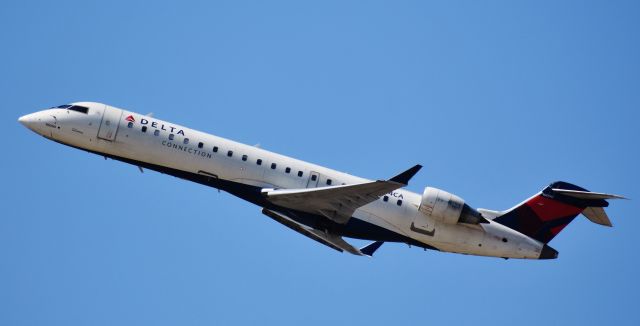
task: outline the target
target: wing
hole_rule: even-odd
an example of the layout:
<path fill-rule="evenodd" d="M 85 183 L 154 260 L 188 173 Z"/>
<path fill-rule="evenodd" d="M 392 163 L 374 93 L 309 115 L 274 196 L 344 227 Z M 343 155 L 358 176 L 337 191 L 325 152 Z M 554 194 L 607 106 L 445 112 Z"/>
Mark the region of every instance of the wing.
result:
<path fill-rule="evenodd" d="M 348 243 L 340 236 L 308 227 L 293 220 L 283 213 L 263 208 L 262 213 L 267 216 L 293 230 L 333 249 L 341 252 L 346 251 L 352 254 L 362 256 L 372 256 L 373 254 L 383 243 L 379 241 L 374 242 L 360 249 L 354 247 Z"/>
<path fill-rule="evenodd" d="M 379 197 L 389 192 L 407 185 L 409 180 L 421 169 L 421 165 L 416 165 L 408 170 L 388 180 L 380 180 L 358 184 L 342 185 L 316 188 L 294 189 L 264 189 L 263 193 L 269 201 L 279 206 L 294 210 L 321 215 L 341 224 L 345 224 L 351 217 L 356 209 L 379 199 Z"/>

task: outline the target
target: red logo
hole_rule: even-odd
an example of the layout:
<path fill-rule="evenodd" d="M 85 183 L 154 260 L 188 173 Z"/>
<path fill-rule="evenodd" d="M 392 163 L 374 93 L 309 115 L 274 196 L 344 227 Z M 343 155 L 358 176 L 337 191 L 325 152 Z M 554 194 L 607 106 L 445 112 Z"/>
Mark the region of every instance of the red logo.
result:
<path fill-rule="evenodd" d="M 133 116 L 131 115 L 129 115 L 129 116 L 125 118 L 125 120 L 131 122 L 135 122 L 135 120 Z"/>

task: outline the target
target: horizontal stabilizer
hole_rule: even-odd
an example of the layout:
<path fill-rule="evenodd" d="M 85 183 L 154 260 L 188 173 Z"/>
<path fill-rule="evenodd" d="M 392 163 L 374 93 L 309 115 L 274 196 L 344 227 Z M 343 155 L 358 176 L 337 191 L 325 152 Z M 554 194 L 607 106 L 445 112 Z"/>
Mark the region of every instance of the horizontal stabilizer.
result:
<path fill-rule="evenodd" d="M 606 226 L 612 226 L 612 224 L 608 216 L 605 211 L 602 207 L 588 207 L 581 213 L 587 218 L 594 223 Z"/>
<path fill-rule="evenodd" d="M 570 190 L 555 188 L 550 189 L 556 193 L 564 195 L 575 198 L 588 200 L 603 199 L 627 199 L 624 197 L 619 195 L 594 192 L 586 191 Z"/>
<path fill-rule="evenodd" d="M 620 195 L 592 192 L 574 187 L 576 189 L 565 189 L 558 187 L 552 187 L 551 189 L 552 193 L 578 200 L 577 204 L 583 203 L 585 207 L 582 214 L 594 223 L 606 226 L 613 226 L 603 207 L 607 207 L 608 205 L 607 199 L 627 199 Z M 560 184 L 560 186 L 566 186 L 566 182 L 565 184 Z"/>

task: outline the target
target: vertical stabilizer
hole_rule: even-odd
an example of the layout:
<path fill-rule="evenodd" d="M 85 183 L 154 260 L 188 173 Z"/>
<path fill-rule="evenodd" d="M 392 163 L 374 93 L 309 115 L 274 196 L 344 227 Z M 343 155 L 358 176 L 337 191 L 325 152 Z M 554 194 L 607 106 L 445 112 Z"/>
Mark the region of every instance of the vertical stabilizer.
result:
<path fill-rule="evenodd" d="M 608 226 L 612 225 L 609 218 L 604 210 L 609 204 L 605 199 L 620 199 L 625 197 L 616 195 L 591 192 L 585 189 L 569 183 L 559 181 L 551 184 L 540 192 L 521 204 L 508 210 L 492 220 L 544 243 L 548 243 L 558 234 L 578 215 L 582 213 L 591 221 L 598 224 Z"/>

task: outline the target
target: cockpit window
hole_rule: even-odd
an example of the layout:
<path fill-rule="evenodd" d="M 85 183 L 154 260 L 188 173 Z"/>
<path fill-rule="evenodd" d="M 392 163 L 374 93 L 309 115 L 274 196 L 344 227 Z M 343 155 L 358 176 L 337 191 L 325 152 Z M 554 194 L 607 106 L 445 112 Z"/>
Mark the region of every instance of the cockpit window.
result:
<path fill-rule="evenodd" d="M 88 114 L 88 112 L 89 108 L 84 106 L 65 104 L 67 105 L 61 105 L 53 108 L 57 108 L 70 110 L 86 114 Z"/>
<path fill-rule="evenodd" d="M 67 108 L 69 110 L 76 111 L 82 113 L 87 114 L 89 109 L 87 107 L 74 105 Z"/>

